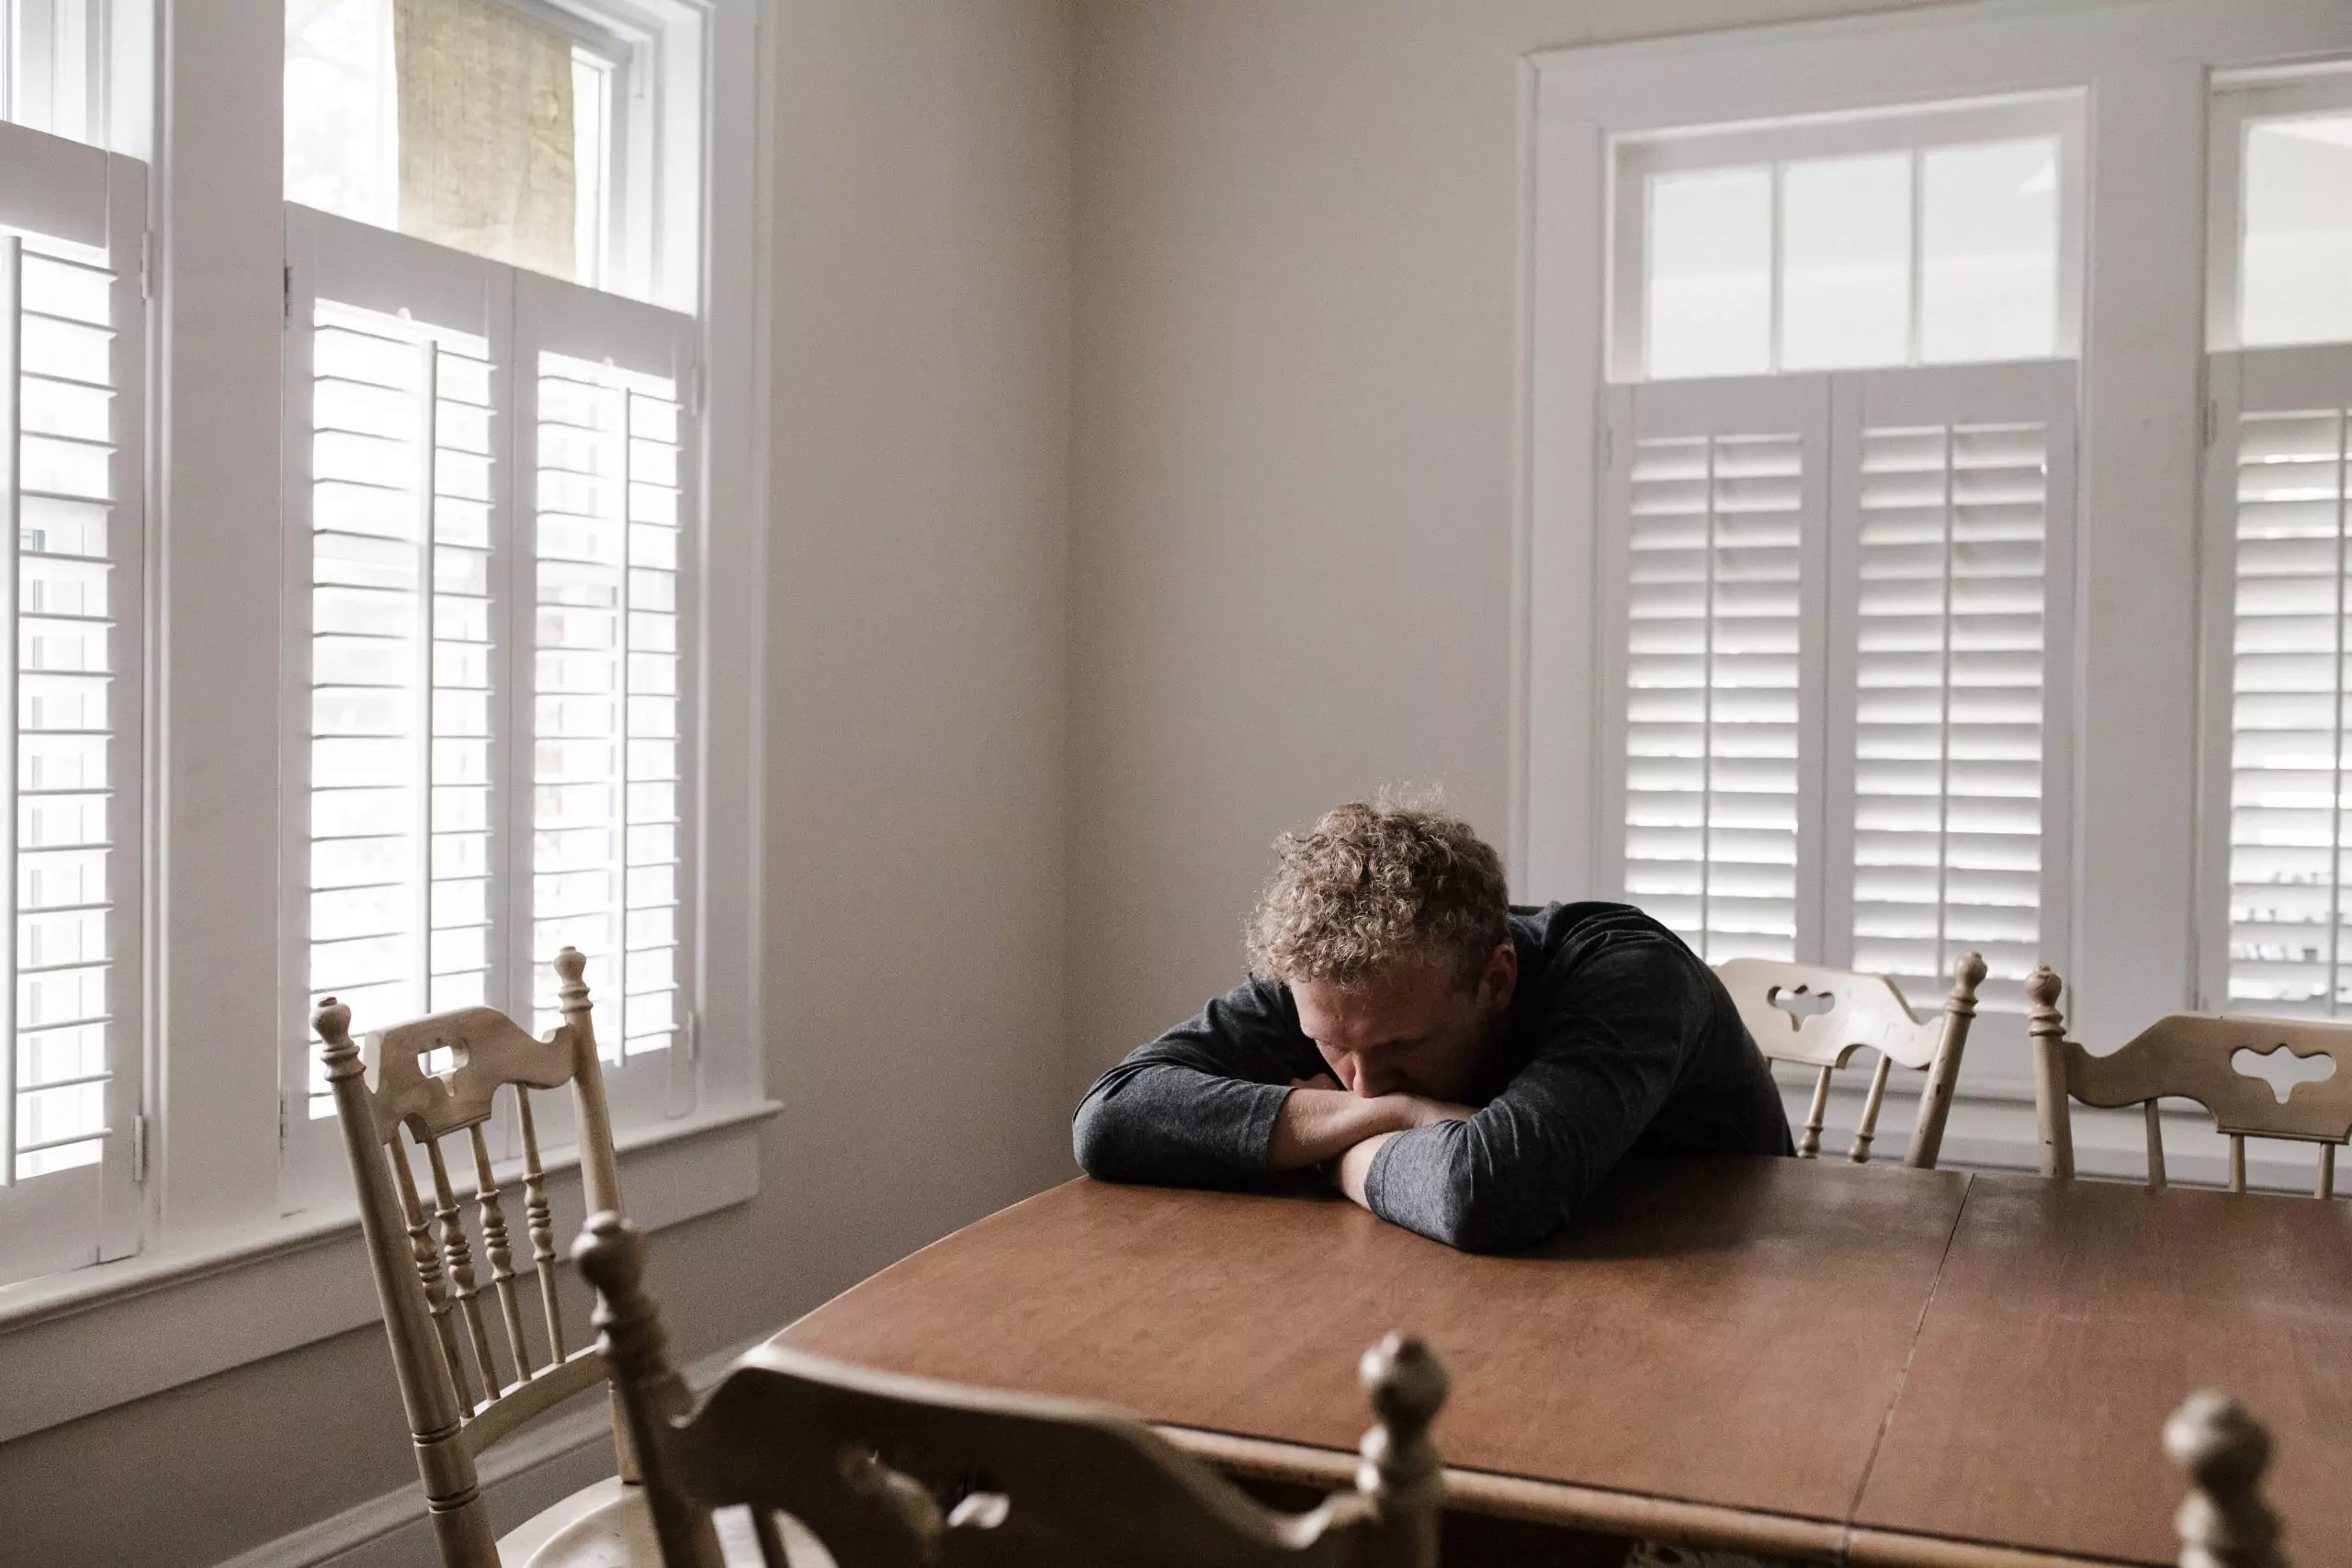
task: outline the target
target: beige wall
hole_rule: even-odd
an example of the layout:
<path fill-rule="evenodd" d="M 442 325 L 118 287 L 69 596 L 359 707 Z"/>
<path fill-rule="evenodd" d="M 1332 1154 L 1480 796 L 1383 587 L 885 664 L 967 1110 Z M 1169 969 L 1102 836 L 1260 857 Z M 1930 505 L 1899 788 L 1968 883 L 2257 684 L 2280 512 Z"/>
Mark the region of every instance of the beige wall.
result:
<path fill-rule="evenodd" d="M 787 1109 L 766 1127 L 759 1200 L 656 1236 L 655 1266 L 684 1357 L 749 1337 L 928 1240 L 1053 1180 L 1069 1169 L 1056 997 L 1061 983 L 1072 21 L 1063 0 L 781 0 L 770 622 L 767 1086 Z M 57 1567 L 208 1564 L 414 1479 L 381 1335 L 371 1327 L 0 1447 L 0 1560 Z"/>
<path fill-rule="evenodd" d="M 1444 784 L 1455 807 L 1501 843 L 1509 793 L 1521 60 L 1531 50 L 1880 7 L 1829 0 L 1094 0 L 1080 8 L 1077 209 L 1077 362 L 1071 619 L 1070 1043 L 1072 1088 L 1238 976 L 1239 926 L 1278 831 L 1385 781 Z"/>

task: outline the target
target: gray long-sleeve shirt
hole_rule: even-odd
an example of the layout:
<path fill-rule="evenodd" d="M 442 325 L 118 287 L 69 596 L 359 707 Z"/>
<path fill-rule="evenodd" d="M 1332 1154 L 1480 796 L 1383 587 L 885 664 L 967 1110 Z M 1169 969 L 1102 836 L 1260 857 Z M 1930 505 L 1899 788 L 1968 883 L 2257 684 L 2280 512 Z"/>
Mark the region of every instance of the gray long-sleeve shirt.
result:
<path fill-rule="evenodd" d="M 1583 1196 L 1629 1152 L 1793 1153 L 1787 1120 L 1767 1065 L 1714 973 L 1666 928 L 1627 905 L 1580 903 L 1512 909 L 1509 924 L 1521 974 L 1502 1038 L 1468 1099 L 1477 1114 L 1395 1135 L 1378 1152 L 1365 1183 L 1370 1208 L 1383 1218 L 1464 1250 L 1498 1251 L 1532 1245 L 1561 1228 Z M 1327 1071 L 1285 985 L 1251 980 L 1209 1004 L 1201 1014 L 1132 1053 L 1094 1084 L 1074 1114 L 1074 1145 L 1080 1168 L 1098 1179 L 1163 1185 L 1240 1186 L 1268 1179 L 1270 1137 L 1291 1079 Z"/>

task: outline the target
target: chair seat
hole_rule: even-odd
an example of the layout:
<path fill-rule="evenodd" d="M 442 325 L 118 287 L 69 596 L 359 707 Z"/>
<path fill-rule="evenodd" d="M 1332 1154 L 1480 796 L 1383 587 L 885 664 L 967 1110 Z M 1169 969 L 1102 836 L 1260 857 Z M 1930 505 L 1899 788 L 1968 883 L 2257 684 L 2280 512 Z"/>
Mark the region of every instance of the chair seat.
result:
<path fill-rule="evenodd" d="M 501 1568 L 661 1568 L 662 1561 L 643 1489 L 609 1477 L 579 1491 L 509 1532 L 498 1542 Z M 747 1509 L 732 1507 L 717 1510 L 714 1519 L 726 1568 L 763 1568 Z M 836 1568 L 832 1559 L 818 1540 L 790 1517 L 780 1517 L 790 1568 Z"/>

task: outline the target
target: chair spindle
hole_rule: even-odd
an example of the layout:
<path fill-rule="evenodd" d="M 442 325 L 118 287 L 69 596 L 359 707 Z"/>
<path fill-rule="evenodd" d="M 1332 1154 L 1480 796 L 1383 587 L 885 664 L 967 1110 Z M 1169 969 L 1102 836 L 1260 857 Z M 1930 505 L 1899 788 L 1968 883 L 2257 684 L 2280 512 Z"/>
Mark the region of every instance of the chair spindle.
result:
<path fill-rule="evenodd" d="M 1817 1158 L 1821 1135 L 1826 1119 L 1826 1105 L 1834 1068 L 1825 1065 L 1818 1071 L 1806 1122 L 1797 1150 L 1798 1158 Z"/>
<path fill-rule="evenodd" d="M 2147 1184 L 2151 1190 L 2162 1190 L 2168 1184 L 2158 1100 L 2152 1099 L 2143 1103 L 2146 1147 Z"/>
<path fill-rule="evenodd" d="M 2245 1134 L 2232 1134 L 2230 1139 L 2228 1190 L 2243 1195 L 2246 1190 Z"/>
<path fill-rule="evenodd" d="M 557 1292 L 551 1214 L 528 1090 L 516 1086 L 520 1129 L 524 1144 L 524 1183 L 527 1233 L 531 1242 L 550 1351 L 550 1364 L 561 1362 L 568 1357 Z"/>
<path fill-rule="evenodd" d="M 450 1302 L 440 1255 L 434 1245 L 407 1154 L 396 1137 L 385 1145 L 385 1155 L 393 1169 L 411 1248 L 453 1387 L 461 1408 L 470 1410 L 475 1402 L 451 1317 Z"/>
<path fill-rule="evenodd" d="M 533 1366 L 524 1332 L 508 1235 L 482 1125 L 478 1122 L 469 1131 L 478 1187 L 478 1202 L 485 1256 L 491 1267 L 492 1285 L 497 1296 L 518 1383 L 529 1380 Z"/>
<path fill-rule="evenodd" d="M 2268 1432 L 2233 1400 L 2210 1389 L 2191 1395 L 2165 1423 L 2164 1445 L 2171 1458 L 2189 1472 L 2193 1488 L 2175 1517 L 2181 1543 L 2179 1568 L 2286 1568 L 2278 1518 L 2261 1495 L 2260 1483 L 2271 1456 Z"/>
<path fill-rule="evenodd" d="M 1878 1058 L 1867 1093 L 1864 1106 L 1849 1157 L 1853 1164 L 1868 1163 L 1891 1067 L 1891 1059 L 1882 1052 Z"/>
<path fill-rule="evenodd" d="M 462 1215 L 437 1139 L 426 1139 L 425 1144 L 435 1192 L 435 1216 L 439 1224 L 439 1235 L 456 1304 L 466 1327 L 470 1346 L 481 1371 L 486 1402 L 496 1397 L 503 1385 L 482 1320 L 469 1241 L 464 1229 Z"/>
<path fill-rule="evenodd" d="M 2335 1145 L 2332 1144 L 2320 1145 L 2319 1168 L 2315 1193 L 2316 1198 L 2325 1200 L 2334 1197 L 2335 1163 Z"/>
<path fill-rule="evenodd" d="M 780 1528 L 773 1510 L 753 1504 L 750 1508 L 753 1530 L 764 1568 L 792 1568 Z"/>

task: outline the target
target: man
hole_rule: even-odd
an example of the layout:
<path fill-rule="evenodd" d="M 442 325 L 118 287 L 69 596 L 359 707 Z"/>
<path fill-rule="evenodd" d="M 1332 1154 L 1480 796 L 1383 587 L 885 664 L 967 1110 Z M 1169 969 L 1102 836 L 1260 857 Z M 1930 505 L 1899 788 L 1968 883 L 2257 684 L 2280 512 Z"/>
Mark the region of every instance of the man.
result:
<path fill-rule="evenodd" d="M 1532 1245 L 1561 1228 L 1583 1197 L 1628 1152 L 1793 1153 L 1785 1115 L 1766 1064 L 1714 974 L 1668 931 L 1630 906 L 1593 903 L 1511 908 L 1498 855 L 1463 821 L 1437 808 L 1383 801 L 1335 807 L 1308 832 L 1278 840 L 1279 865 L 1248 927 L 1252 978 L 1102 1075 L 1075 1111 L 1074 1144 L 1080 1167 L 1101 1179 L 1176 1185 L 1235 1185 L 1321 1166 L 1350 1198 L 1383 1218 L 1466 1251 L 1505 1250 Z"/>

